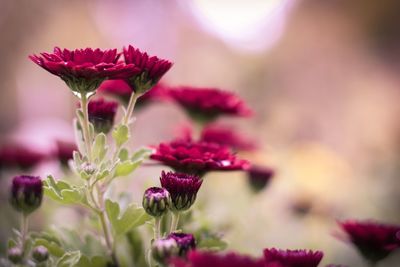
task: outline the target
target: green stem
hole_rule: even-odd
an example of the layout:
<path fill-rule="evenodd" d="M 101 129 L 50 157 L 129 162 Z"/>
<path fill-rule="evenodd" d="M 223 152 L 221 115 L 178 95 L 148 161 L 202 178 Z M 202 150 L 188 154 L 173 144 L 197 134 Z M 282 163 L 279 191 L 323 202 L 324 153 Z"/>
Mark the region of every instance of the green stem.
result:
<path fill-rule="evenodd" d="M 173 212 L 172 214 L 172 218 L 170 230 L 171 233 L 175 231 L 176 229 L 177 231 L 180 216 L 180 212 Z"/>
<path fill-rule="evenodd" d="M 82 128 L 84 141 L 85 145 L 86 153 L 87 154 L 89 163 L 93 162 L 92 161 L 91 141 L 89 127 L 88 105 L 88 98 L 86 94 L 82 94 L 81 99 L 81 107 L 83 114 Z"/>
<path fill-rule="evenodd" d="M 125 115 L 123 119 L 123 124 L 127 125 L 131 116 L 132 116 L 133 111 L 137 100 L 141 95 L 136 93 L 132 93 L 127 108 Z"/>
<path fill-rule="evenodd" d="M 161 236 L 161 217 L 155 217 L 154 235 L 154 238 L 155 240 L 160 238 Z"/>
<path fill-rule="evenodd" d="M 21 248 L 23 252 L 24 250 L 25 244 L 28 231 L 28 215 L 24 214 L 23 213 L 21 220 Z"/>

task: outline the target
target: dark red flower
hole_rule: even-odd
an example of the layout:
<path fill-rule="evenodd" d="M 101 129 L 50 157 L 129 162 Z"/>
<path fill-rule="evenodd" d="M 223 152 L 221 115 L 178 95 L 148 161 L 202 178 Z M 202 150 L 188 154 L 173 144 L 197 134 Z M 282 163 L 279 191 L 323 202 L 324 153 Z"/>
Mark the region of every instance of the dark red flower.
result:
<path fill-rule="evenodd" d="M 279 263 L 285 267 L 317 267 L 321 260 L 322 260 L 323 254 L 321 251 L 301 250 L 284 250 L 272 248 L 270 249 L 264 249 L 264 258 L 267 263 L 275 263 L 273 262 Z"/>
<path fill-rule="evenodd" d="M 53 53 L 42 53 L 39 55 L 34 55 L 28 56 L 32 61 L 53 74 L 58 76 L 66 82 L 67 84 L 74 92 L 82 94 L 94 91 L 105 79 L 125 79 L 139 73 L 139 69 L 132 64 L 127 64 L 118 61 L 120 55 L 116 49 L 104 50 L 87 48 L 71 50 L 55 47 Z"/>
<path fill-rule="evenodd" d="M 162 171 L 161 175 L 160 180 L 162 187 L 166 189 L 170 193 L 172 201 L 171 210 L 176 211 L 184 211 L 188 209 L 192 206 L 195 201 L 198 191 L 202 183 L 202 181 L 199 176 L 181 173 L 167 172 Z"/>
<path fill-rule="evenodd" d="M 136 66 L 140 71 L 130 76 L 128 80 L 131 87 L 136 93 L 143 93 L 147 91 L 158 82 L 165 73 L 172 67 L 172 63 L 167 60 L 161 59 L 155 56 L 150 56 L 146 53 L 141 51 L 133 46 L 129 45 L 128 48 L 124 48 L 123 52 L 126 65 L 127 64 L 132 64 Z"/>
<path fill-rule="evenodd" d="M 13 168 L 18 168 L 26 170 L 34 167 L 44 160 L 45 158 L 44 154 L 35 150 L 19 144 L 9 143 L 11 144 L 3 145 L 0 149 L 0 168 L 6 168 L 4 169 Z"/>
<path fill-rule="evenodd" d="M 214 143 L 198 142 L 187 140 L 178 140 L 167 143 L 162 143 L 157 146 L 150 158 L 154 160 L 159 161 L 175 170 L 175 171 L 189 174 L 193 174 L 201 176 L 210 171 L 215 171 L 219 170 L 223 171 L 234 170 L 242 170 L 248 168 L 248 162 L 244 160 L 238 159 L 233 155 L 228 147 L 218 145 Z"/>
<path fill-rule="evenodd" d="M 98 100 L 93 100 L 89 102 L 88 107 L 88 111 L 89 121 L 93 124 L 95 131 L 99 133 L 102 132 L 106 134 L 110 131 L 114 123 L 115 114 L 117 113 L 118 103 L 113 101 L 107 101 L 103 99 L 96 99 Z"/>
<path fill-rule="evenodd" d="M 272 168 L 263 166 L 253 165 L 247 170 L 247 173 L 248 181 L 252 189 L 256 192 L 258 192 L 265 188 L 266 186 L 274 175 L 274 171 Z"/>
<path fill-rule="evenodd" d="M 202 131 L 200 139 L 206 142 L 212 142 L 231 147 L 234 151 L 245 151 L 254 150 L 256 146 L 254 142 L 240 135 L 232 129 L 224 127 L 217 125 L 208 125 Z"/>
<path fill-rule="evenodd" d="M 239 116 L 248 116 L 252 114 L 252 112 L 249 107 L 245 104 L 243 100 L 231 92 L 219 90 L 220 89 L 208 88 L 180 87 L 181 88 L 171 89 L 168 92 L 168 97 L 173 101 L 185 109 L 189 116 L 193 118 L 194 120 L 202 122 L 206 121 L 207 122 L 215 120 L 218 117 L 222 115 Z"/>
<path fill-rule="evenodd" d="M 11 187 L 10 202 L 14 208 L 16 210 L 25 214 L 29 214 L 38 208 L 41 204 L 43 195 L 43 190 L 41 178 L 39 177 L 24 175 L 20 175 L 22 176 L 17 176 L 13 178 Z"/>
<path fill-rule="evenodd" d="M 370 221 L 358 221 L 351 220 L 338 223 L 347 234 L 350 240 L 360 253 L 364 257 L 368 260 L 373 262 L 377 262 L 385 258 L 393 251 L 400 247 L 400 243 L 396 236 L 400 230 L 400 225 L 395 225 L 383 224 Z"/>
<path fill-rule="evenodd" d="M 187 260 L 179 259 L 172 259 L 171 263 L 173 267 L 236 267 L 283 267 L 285 266 L 271 265 L 267 265 L 263 259 L 255 259 L 251 257 L 239 254 L 232 252 L 224 254 L 219 254 L 210 252 L 193 250 L 188 253 Z"/>
<path fill-rule="evenodd" d="M 56 143 L 56 147 L 55 156 L 60 162 L 62 165 L 66 166 L 68 165 L 68 161 L 73 158 L 73 152 L 78 150 L 78 149 L 75 143 L 71 142 L 62 141 L 58 140 Z"/>
<path fill-rule="evenodd" d="M 196 247 L 196 242 L 194 237 L 192 234 L 182 233 L 174 232 L 176 233 L 173 233 L 169 234 L 167 238 L 171 238 L 175 240 L 178 246 L 179 250 L 179 256 L 184 257 L 185 257 L 190 250 L 194 250 Z"/>

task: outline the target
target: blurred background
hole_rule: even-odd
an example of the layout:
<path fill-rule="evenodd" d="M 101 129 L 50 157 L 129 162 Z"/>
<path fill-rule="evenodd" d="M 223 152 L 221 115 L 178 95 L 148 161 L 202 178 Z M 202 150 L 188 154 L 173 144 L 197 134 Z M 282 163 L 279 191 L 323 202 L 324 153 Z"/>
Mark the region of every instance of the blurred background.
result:
<path fill-rule="evenodd" d="M 57 141 L 73 141 L 72 122 L 77 101 L 60 79 L 42 70 L 28 59 L 29 54 L 52 50 L 54 46 L 70 48 L 103 47 L 121 48 L 131 44 L 154 55 L 172 60 L 175 64 L 163 80 L 166 84 L 216 87 L 233 91 L 242 96 L 255 111 L 255 116 L 250 119 L 229 119 L 224 121 L 258 142 L 259 151 L 240 155 L 256 163 L 273 167 L 277 173 L 267 188 L 255 196 L 245 185 L 246 181 L 241 173 L 210 174 L 198 196 L 211 204 L 203 215 L 208 223 L 216 225 L 229 243 L 229 248 L 259 256 L 264 247 L 322 249 L 325 253 L 324 263 L 339 263 L 355 267 L 365 266 L 356 251 L 335 237 L 339 230 L 335 221 L 339 219 L 372 219 L 390 223 L 400 223 L 400 15 L 400 2 L 396 0 L 375 1 L 371 0 L 243 0 L 101 1 L 60 0 L 56 1 L 0 0 L 0 140 L 1 144 L 17 143 L 43 154 L 55 150 Z M 132 148 L 174 138 L 177 127 L 188 121 L 182 111 L 170 104 L 155 104 L 137 111 Z M 1 170 L 0 238 L 2 251 L 17 217 L 9 208 L 7 191 L 10 178 L 21 171 Z M 43 229 L 52 225 L 74 226 L 76 212 L 68 208 L 60 208 L 50 213 L 44 209 L 34 215 L 33 229 Z M 143 167 L 131 178 L 123 180 L 135 200 L 140 201 L 144 187 L 156 184 L 161 168 Z M 57 162 L 45 160 L 29 170 L 30 174 L 63 176 L 63 172 Z M 399 266 L 400 253 L 391 256 L 381 266 Z"/>

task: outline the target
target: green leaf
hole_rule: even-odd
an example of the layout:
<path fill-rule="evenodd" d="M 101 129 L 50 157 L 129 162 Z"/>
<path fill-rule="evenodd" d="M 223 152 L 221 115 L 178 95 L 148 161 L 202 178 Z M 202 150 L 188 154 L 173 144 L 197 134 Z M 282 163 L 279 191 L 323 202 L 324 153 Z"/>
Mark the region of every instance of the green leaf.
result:
<path fill-rule="evenodd" d="M 80 251 L 71 251 L 73 252 L 68 252 L 63 255 L 57 262 L 56 266 L 59 267 L 75 267 L 76 265 L 79 261 L 81 257 L 81 255 Z"/>
<path fill-rule="evenodd" d="M 125 161 L 128 160 L 129 156 L 129 153 L 127 149 L 123 148 L 124 149 L 121 149 L 118 156 L 121 161 Z"/>
<path fill-rule="evenodd" d="M 152 153 L 152 149 L 145 147 L 144 147 L 134 152 L 134 153 L 131 158 L 131 161 L 135 161 L 147 159 L 151 154 Z"/>
<path fill-rule="evenodd" d="M 103 133 L 99 133 L 95 138 L 94 144 L 93 145 L 92 152 L 93 158 L 98 160 L 98 162 L 101 162 L 104 158 L 107 152 L 106 135 Z"/>
<path fill-rule="evenodd" d="M 226 249 L 228 244 L 224 241 L 222 240 L 220 236 L 214 233 L 209 232 L 207 229 L 201 229 L 196 234 L 196 239 L 198 243 L 197 247 L 200 248 L 215 251 L 220 251 Z"/>
<path fill-rule="evenodd" d="M 123 124 L 118 126 L 113 130 L 112 135 L 116 143 L 117 147 L 119 147 L 125 143 L 126 142 L 127 142 L 130 136 L 129 129 L 126 125 Z"/>
<path fill-rule="evenodd" d="M 137 161 L 131 162 L 133 161 L 127 160 L 129 161 L 119 162 L 115 168 L 114 174 L 113 177 L 127 176 L 128 175 L 132 173 L 141 163 L 141 161 Z"/>
<path fill-rule="evenodd" d="M 18 245 L 16 241 L 13 239 L 9 239 L 7 243 L 7 248 L 12 248 L 17 246 Z"/>
<path fill-rule="evenodd" d="M 35 247 L 41 245 L 47 248 L 50 254 L 56 257 L 62 257 L 65 253 L 65 251 L 55 242 L 47 240 L 43 238 L 37 238 L 36 240 L 35 238 L 34 245 Z"/>
<path fill-rule="evenodd" d="M 89 259 L 87 256 L 83 255 L 82 255 L 79 261 L 75 266 L 78 267 L 107 267 L 108 262 L 107 258 L 100 256 L 95 256 Z"/>
<path fill-rule="evenodd" d="M 57 181 L 51 176 L 48 176 L 43 182 L 43 186 L 46 197 L 47 196 L 54 200 L 63 204 L 80 204 L 87 205 L 87 201 L 86 196 L 83 189 L 78 187 L 69 185 L 67 182 L 61 180 Z"/>
<path fill-rule="evenodd" d="M 143 208 L 139 207 L 135 204 L 130 204 L 124 212 L 120 215 L 120 208 L 118 203 L 107 199 L 105 204 L 107 215 L 110 221 L 116 236 L 119 236 L 124 234 L 130 230 L 143 224 L 152 219 L 152 217 L 145 212 Z"/>

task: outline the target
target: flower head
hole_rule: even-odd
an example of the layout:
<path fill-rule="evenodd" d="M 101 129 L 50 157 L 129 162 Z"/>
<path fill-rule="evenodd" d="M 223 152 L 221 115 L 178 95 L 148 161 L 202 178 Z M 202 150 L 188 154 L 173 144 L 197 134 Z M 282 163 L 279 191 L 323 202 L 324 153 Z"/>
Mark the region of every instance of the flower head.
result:
<path fill-rule="evenodd" d="M 41 204 L 43 195 L 43 190 L 41 178 L 39 177 L 24 175 L 20 175 L 22 176 L 17 176 L 13 178 L 11 188 L 10 202 L 14 209 L 25 214 L 29 214 L 38 208 Z"/>
<path fill-rule="evenodd" d="M 254 191 L 254 192 L 258 192 L 265 188 L 266 186 L 274 175 L 274 170 L 268 167 L 253 165 L 247 170 L 247 173 L 248 181 L 251 187 Z"/>
<path fill-rule="evenodd" d="M 363 221 L 365 222 L 349 220 L 340 223 L 341 228 L 346 232 L 350 240 L 353 244 L 356 247 L 363 257 L 373 262 L 377 262 L 387 257 L 391 252 L 400 247 L 400 243 L 396 236 L 400 231 L 400 225 L 394 225 L 382 224 L 369 221 Z"/>
<path fill-rule="evenodd" d="M 3 145 L 0 149 L 0 168 L 19 168 L 25 170 L 35 167 L 37 165 L 45 159 L 45 155 L 42 153 L 32 149 L 23 145 L 10 143 L 11 144 Z"/>
<path fill-rule="evenodd" d="M 114 123 L 114 118 L 118 107 L 118 103 L 113 101 L 107 101 L 103 99 L 94 100 L 90 101 L 88 105 L 88 109 L 89 121 L 93 124 L 95 131 L 99 133 L 101 132 L 107 134 L 111 130 Z"/>
<path fill-rule="evenodd" d="M 175 171 L 189 174 L 193 174 L 201 176 L 210 171 L 214 171 L 219 170 L 223 171 L 234 170 L 242 170 L 248 168 L 248 162 L 244 160 L 238 159 L 231 152 L 228 147 L 222 146 L 214 143 L 198 142 L 187 140 L 178 140 L 167 143 L 162 143 L 157 146 L 150 158 L 154 160 L 159 161 L 175 170 Z"/>
<path fill-rule="evenodd" d="M 263 259 L 255 259 L 248 256 L 242 255 L 232 252 L 224 254 L 219 254 L 210 252 L 194 250 L 188 253 L 187 260 L 180 259 L 176 258 L 171 260 L 172 266 L 175 267 L 229 267 L 284 267 L 282 266 L 274 266 L 266 265 Z"/>
<path fill-rule="evenodd" d="M 49 253 L 47 248 L 41 245 L 35 247 L 32 252 L 32 256 L 35 261 L 39 263 L 43 262 L 48 260 L 49 256 Z"/>
<path fill-rule="evenodd" d="M 153 242 L 151 248 L 151 254 L 154 259 L 161 264 L 165 264 L 170 258 L 178 255 L 179 253 L 179 248 L 177 242 L 172 238 L 161 238 L 163 239 L 158 239 Z"/>
<path fill-rule="evenodd" d="M 183 108 L 192 119 L 201 122 L 207 122 L 215 120 L 218 117 L 223 115 L 238 116 L 248 116 L 252 114 L 251 110 L 244 102 L 244 101 L 234 94 L 230 92 L 212 88 L 179 87 L 181 88 L 171 89 L 168 92 L 168 97 Z"/>
<path fill-rule="evenodd" d="M 68 166 L 68 161 L 73 158 L 73 152 L 78 150 L 78 149 L 75 143 L 71 142 L 62 141 L 58 140 L 56 143 L 56 150 L 54 154 L 55 158 L 58 159 L 63 166 Z"/>
<path fill-rule="evenodd" d="M 169 192 L 166 189 L 157 187 L 152 187 L 147 189 L 144 193 L 142 205 L 146 212 L 150 215 L 154 217 L 160 217 L 168 212 L 168 209 L 171 204 L 171 200 Z"/>
<path fill-rule="evenodd" d="M 177 232 L 169 234 L 167 238 L 171 238 L 175 240 L 178 246 L 179 250 L 179 256 L 184 257 L 186 256 L 189 251 L 194 249 L 196 248 L 196 244 L 194 236 L 192 234 L 180 233 Z"/>
<path fill-rule="evenodd" d="M 116 49 L 104 50 L 87 48 L 71 50 L 55 47 L 53 53 L 42 53 L 39 55 L 34 55 L 28 56 L 32 61 L 48 71 L 64 80 L 74 93 L 84 94 L 92 92 L 106 79 L 124 79 L 132 76 L 138 73 L 139 69 L 132 64 L 126 64 L 122 62 L 118 62 L 120 55 Z"/>
<path fill-rule="evenodd" d="M 286 267 L 317 267 L 321 260 L 322 260 L 323 254 L 321 251 L 293 250 L 282 250 L 273 248 L 271 249 L 264 249 L 264 255 L 265 261 L 272 263 L 274 262 L 279 263 Z"/>
<path fill-rule="evenodd" d="M 169 172 L 167 173 L 163 171 L 161 175 L 160 180 L 162 187 L 166 189 L 170 193 L 172 202 L 170 209 L 174 211 L 183 211 L 188 209 L 192 206 L 195 201 L 198 191 L 202 183 L 202 181 L 199 176 L 180 173 Z"/>
<path fill-rule="evenodd" d="M 155 56 L 150 56 L 146 53 L 141 51 L 133 46 L 129 45 L 123 52 L 126 65 L 127 64 L 132 64 L 136 66 L 140 71 L 129 77 L 128 81 L 134 91 L 141 94 L 147 91 L 158 82 L 165 73 L 172 67 L 172 63 L 167 60 L 161 59 Z"/>
<path fill-rule="evenodd" d="M 232 129 L 224 127 L 217 125 L 209 125 L 204 128 L 201 134 L 200 140 L 207 142 L 212 142 L 227 146 L 231 148 L 236 151 L 247 151 L 255 149 L 255 144 L 252 140 L 248 140 L 244 137 L 240 135 Z"/>

